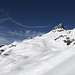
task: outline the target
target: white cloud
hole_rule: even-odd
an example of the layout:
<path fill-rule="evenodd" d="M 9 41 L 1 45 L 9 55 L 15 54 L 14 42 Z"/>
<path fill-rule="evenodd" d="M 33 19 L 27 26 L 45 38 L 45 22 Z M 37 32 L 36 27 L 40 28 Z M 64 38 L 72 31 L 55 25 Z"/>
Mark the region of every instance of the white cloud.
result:
<path fill-rule="evenodd" d="M 0 39 L 0 44 L 9 44 L 16 40 L 21 40 L 31 37 L 35 37 L 41 34 L 43 34 L 43 33 L 35 31 L 27 30 L 26 30 L 24 34 L 24 32 L 20 30 L 21 31 L 13 31 L 15 32 L 10 31 L 6 33 L 0 33 L 1 34 Z M 6 36 L 8 36 L 7 39 Z M 3 37 L 1 36 L 4 35 Z M 10 36 L 11 34 L 11 37 L 9 37 Z M 13 37 L 16 36 L 18 37 Z"/>
<path fill-rule="evenodd" d="M 24 32 L 20 30 L 21 31 L 13 31 L 15 32 L 9 31 L 8 34 L 13 35 L 19 36 L 30 37 L 34 37 L 44 33 L 35 31 L 27 30 L 26 30 L 24 34 Z"/>
<path fill-rule="evenodd" d="M 0 44 L 9 44 L 10 43 L 7 39 L 0 37 Z"/>
<path fill-rule="evenodd" d="M 19 31 L 10 31 L 9 30 L 8 35 L 16 35 L 20 36 L 24 35 L 22 31 L 21 30 Z"/>
<path fill-rule="evenodd" d="M 28 30 L 26 30 L 25 32 L 25 36 L 32 37 L 38 36 L 39 35 L 44 33 L 41 32 L 34 31 Z"/>
<path fill-rule="evenodd" d="M 30 30 L 26 30 L 25 33 L 25 34 L 29 34 L 31 31 Z"/>
<path fill-rule="evenodd" d="M 1 20 L 0 18 L 0 23 L 2 23 L 10 19 L 11 18 L 2 18 Z"/>
<path fill-rule="evenodd" d="M 15 31 L 13 32 L 14 31 L 9 31 L 8 34 L 14 35 L 18 35 L 20 34 Z"/>
<path fill-rule="evenodd" d="M 35 37 L 41 34 L 43 34 L 43 33 L 35 31 L 27 30 L 26 30 L 24 34 L 24 32 L 20 30 L 21 31 L 10 31 L 6 33 L 0 33 L 1 34 L 0 39 L 0 44 L 9 44 L 15 41 L 16 40 L 21 40 L 31 37 Z M 3 37 L 2 38 L 2 36 L 3 36 Z M 11 36 L 11 37 L 10 38 L 10 36 Z M 6 37 L 7 37 L 7 38 L 6 39 Z"/>

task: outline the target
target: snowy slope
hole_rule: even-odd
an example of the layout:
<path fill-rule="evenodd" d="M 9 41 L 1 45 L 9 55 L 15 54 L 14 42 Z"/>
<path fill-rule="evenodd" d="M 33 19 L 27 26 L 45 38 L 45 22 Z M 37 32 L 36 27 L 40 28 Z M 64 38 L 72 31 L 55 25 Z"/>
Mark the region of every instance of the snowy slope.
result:
<path fill-rule="evenodd" d="M 9 45 L 6 45 L 0 48 L 0 50 L 4 50 L 0 55 L 0 75 L 68 75 L 68 74 L 71 75 L 75 74 L 75 72 L 73 71 L 75 67 L 74 64 L 75 61 L 73 61 L 75 56 L 75 29 L 71 30 L 66 30 L 59 28 L 54 30 L 53 30 L 46 34 L 40 35 L 34 38 L 32 38 L 26 39 L 20 42 L 18 42 L 16 41 Z M 64 68 L 63 66 L 65 66 L 65 67 L 65 71 L 63 68 Z M 70 70 L 71 71 L 70 74 L 69 71 Z M 69 70 L 66 70 L 67 69 L 70 69 Z M 70 59 L 72 58 L 73 60 Z M 54 72 L 56 73 L 53 73 Z"/>
<path fill-rule="evenodd" d="M 71 57 L 60 64 L 53 69 L 48 71 L 48 72 L 43 75 L 75 75 L 75 55 Z"/>

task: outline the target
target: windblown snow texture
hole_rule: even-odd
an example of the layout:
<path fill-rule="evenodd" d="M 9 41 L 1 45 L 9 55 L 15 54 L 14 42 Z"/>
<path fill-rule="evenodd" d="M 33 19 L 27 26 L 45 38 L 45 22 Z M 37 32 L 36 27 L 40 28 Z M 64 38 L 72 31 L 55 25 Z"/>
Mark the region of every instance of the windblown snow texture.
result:
<path fill-rule="evenodd" d="M 49 32 L 49 33 L 37 36 L 38 37 L 26 39 L 20 42 L 18 42 L 16 41 L 9 45 L 1 46 L 0 49 L 0 75 L 75 75 L 75 70 L 74 72 L 75 66 L 75 29 L 71 30 L 64 30 L 64 27 L 60 25 L 63 25 L 61 24 L 57 26 L 60 26 L 56 28 Z"/>

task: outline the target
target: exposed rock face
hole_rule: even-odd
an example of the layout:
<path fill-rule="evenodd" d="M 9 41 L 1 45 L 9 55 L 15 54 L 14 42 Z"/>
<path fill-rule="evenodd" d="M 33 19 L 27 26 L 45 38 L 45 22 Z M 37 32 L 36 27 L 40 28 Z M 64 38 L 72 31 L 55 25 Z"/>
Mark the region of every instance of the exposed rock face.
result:
<path fill-rule="evenodd" d="M 9 48 L 14 47 L 15 47 L 17 46 L 12 44 Z"/>
<path fill-rule="evenodd" d="M 64 27 L 61 22 L 59 25 L 54 27 L 53 30 L 60 29 L 64 29 Z"/>
<path fill-rule="evenodd" d="M 0 48 L 4 46 L 5 45 L 0 45 Z"/>
<path fill-rule="evenodd" d="M 3 50 L 2 48 L 0 51 L 0 54 L 3 54 L 1 53 L 5 51 Z"/>
<path fill-rule="evenodd" d="M 74 43 L 75 39 L 71 39 L 68 37 L 67 36 L 66 40 L 62 40 L 68 45 L 70 45 L 73 41 Z"/>

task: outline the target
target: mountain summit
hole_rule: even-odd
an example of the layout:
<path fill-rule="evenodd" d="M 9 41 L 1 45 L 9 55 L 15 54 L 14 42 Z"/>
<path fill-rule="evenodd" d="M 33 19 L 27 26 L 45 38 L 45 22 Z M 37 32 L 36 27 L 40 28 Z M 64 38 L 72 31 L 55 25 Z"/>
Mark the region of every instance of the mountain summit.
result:
<path fill-rule="evenodd" d="M 53 30 L 60 29 L 64 29 L 64 27 L 62 23 L 58 24 L 60 25 L 54 27 Z"/>

